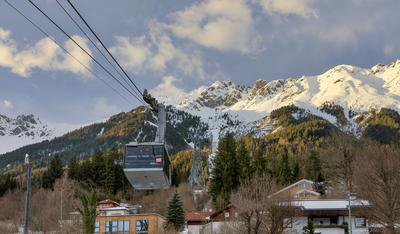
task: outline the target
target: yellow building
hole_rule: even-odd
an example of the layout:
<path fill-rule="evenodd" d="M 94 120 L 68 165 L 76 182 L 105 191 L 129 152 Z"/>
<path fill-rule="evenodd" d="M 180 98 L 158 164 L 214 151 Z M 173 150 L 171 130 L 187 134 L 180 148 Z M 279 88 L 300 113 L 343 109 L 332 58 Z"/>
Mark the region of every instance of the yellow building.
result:
<path fill-rule="evenodd" d="M 111 200 L 107 199 L 98 203 L 98 216 L 96 217 L 95 228 L 95 233 L 103 234 L 107 233 L 130 234 L 152 234 L 163 233 L 163 227 L 165 222 L 165 218 L 158 214 L 154 213 L 150 213 L 138 214 L 136 207 L 125 204 L 120 204 Z"/>
<path fill-rule="evenodd" d="M 103 234 L 108 233 L 144 234 L 152 234 L 163 233 L 163 227 L 165 219 L 162 215 L 149 213 L 147 214 L 132 214 L 112 216 L 99 216 L 96 218 L 95 229 L 95 233 Z"/>

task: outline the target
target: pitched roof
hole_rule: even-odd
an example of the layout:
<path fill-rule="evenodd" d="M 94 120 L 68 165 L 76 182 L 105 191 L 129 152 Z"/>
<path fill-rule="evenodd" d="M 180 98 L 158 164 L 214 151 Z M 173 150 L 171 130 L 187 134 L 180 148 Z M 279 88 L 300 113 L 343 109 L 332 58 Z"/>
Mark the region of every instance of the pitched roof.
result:
<path fill-rule="evenodd" d="M 107 199 L 100 201 L 96 204 L 98 205 L 102 205 L 111 204 L 116 206 L 120 206 L 120 204 L 110 199 Z"/>
<path fill-rule="evenodd" d="M 188 221 L 207 221 L 209 216 L 213 214 L 213 212 L 187 212 L 185 215 L 185 219 Z"/>
<path fill-rule="evenodd" d="M 304 179 L 303 179 L 299 180 L 299 181 L 292 184 L 274 193 L 269 196 L 272 196 L 278 194 L 289 189 L 298 185 L 299 184 L 304 182 L 310 184 L 314 184 L 314 182 L 310 180 Z"/>

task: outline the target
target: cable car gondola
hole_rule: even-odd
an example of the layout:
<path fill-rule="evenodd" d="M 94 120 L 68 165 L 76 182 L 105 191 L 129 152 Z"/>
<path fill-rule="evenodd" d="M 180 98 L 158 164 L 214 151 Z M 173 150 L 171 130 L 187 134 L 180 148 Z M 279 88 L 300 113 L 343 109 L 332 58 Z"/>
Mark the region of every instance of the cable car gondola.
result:
<path fill-rule="evenodd" d="M 138 190 L 159 189 L 168 189 L 171 185 L 171 166 L 167 152 L 163 143 L 149 142 L 151 143 L 133 143 L 127 144 L 125 148 L 124 169 L 124 173 L 133 187 Z"/>
<path fill-rule="evenodd" d="M 145 91 L 143 97 L 146 102 L 149 103 L 153 111 L 158 114 L 158 129 L 156 134 L 156 138 L 154 142 L 138 143 L 136 142 L 130 143 L 125 146 L 124 164 L 124 172 L 127 178 L 133 187 L 138 190 L 168 189 L 171 185 L 171 177 L 172 169 L 168 154 L 164 144 L 166 123 L 166 114 L 164 105 L 159 103 Z"/>

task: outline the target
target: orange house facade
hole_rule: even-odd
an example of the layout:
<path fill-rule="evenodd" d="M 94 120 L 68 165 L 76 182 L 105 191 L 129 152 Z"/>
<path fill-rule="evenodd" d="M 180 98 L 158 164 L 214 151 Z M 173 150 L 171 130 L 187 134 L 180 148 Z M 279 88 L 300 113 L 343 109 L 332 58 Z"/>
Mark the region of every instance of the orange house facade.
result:
<path fill-rule="evenodd" d="M 97 210 L 98 214 L 95 222 L 94 233 L 105 234 L 105 233 L 109 234 L 113 233 L 124 234 L 150 234 L 163 233 L 163 227 L 165 222 L 165 218 L 159 214 L 153 213 L 138 213 L 138 207 L 125 204 L 120 204 L 109 199 L 107 199 L 98 203 Z"/>
<path fill-rule="evenodd" d="M 99 216 L 96 218 L 95 229 L 95 233 L 103 234 L 107 233 L 146 234 L 150 234 L 163 233 L 163 227 L 165 220 L 161 215 L 157 214 L 153 214 L 135 214 L 112 216 Z"/>

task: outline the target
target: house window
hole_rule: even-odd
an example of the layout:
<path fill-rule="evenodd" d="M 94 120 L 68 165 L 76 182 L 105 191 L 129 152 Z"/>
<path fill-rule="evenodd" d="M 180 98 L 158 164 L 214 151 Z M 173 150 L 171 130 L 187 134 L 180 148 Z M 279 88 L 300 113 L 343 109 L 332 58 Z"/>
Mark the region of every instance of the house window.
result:
<path fill-rule="evenodd" d="M 225 212 L 225 214 L 224 212 L 225 218 L 229 218 L 229 214 L 230 216 L 229 212 Z"/>
<path fill-rule="evenodd" d="M 97 233 L 100 231 L 100 223 L 101 222 L 97 221 L 96 220 L 94 228 L 94 232 Z"/>
<path fill-rule="evenodd" d="M 284 227 L 287 228 L 293 228 L 293 218 L 284 218 L 283 221 Z"/>
<path fill-rule="evenodd" d="M 136 233 L 139 234 L 147 234 L 148 232 L 149 225 L 149 221 L 147 220 L 137 220 L 136 223 Z"/>
<path fill-rule="evenodd" d="M 130 224 L 128 220 L 119 220 L 117 221 L 110 221 L 106 222 L 106 233 L 120 233 L 129 232 L 130 230 Z"/>
<path fill-rule="evenodd" d="M 364 217 L 356 217 L 355 220 L 355 224 L 356 228 L 359 228 L 366 227 L 366 221 Z"/>

